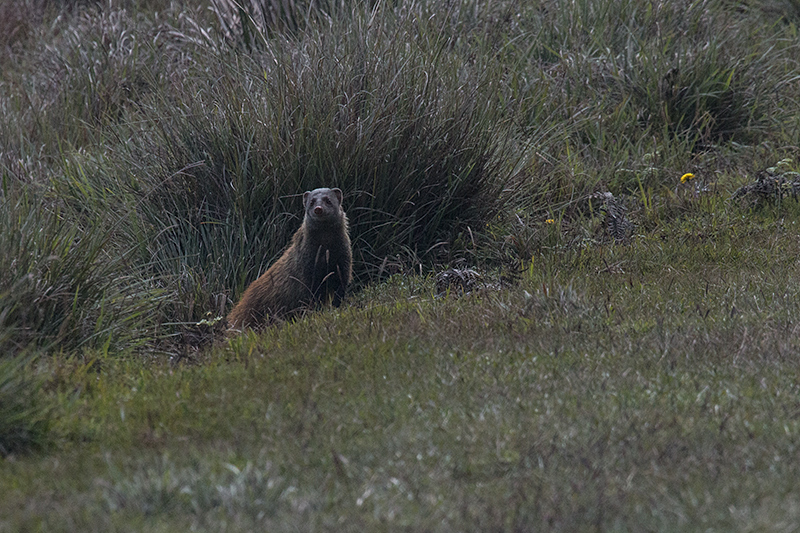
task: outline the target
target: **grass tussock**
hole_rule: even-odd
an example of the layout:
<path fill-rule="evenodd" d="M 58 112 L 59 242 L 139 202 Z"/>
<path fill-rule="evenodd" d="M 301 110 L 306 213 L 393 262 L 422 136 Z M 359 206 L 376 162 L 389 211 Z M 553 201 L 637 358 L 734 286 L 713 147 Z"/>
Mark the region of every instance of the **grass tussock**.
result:
<path fill-rule="evenodd" d="M 4 230 L 0 236 L 0 246 L 5 252 L 0 260 L 1 281 L 3 290 L 0 294 L 0 349 L 9 355 L 30 347 L 72 349 L 87 347 L 120 348 L 142 343 L 148 323 L 146 316 L 157 304 L 158 297 L 138 280 L 133 279 L 125 257 L 113 255 L 112 232 L 96 223 L 83 225 L 58 203 L 25 192 L 5 190 L 0 217 Z"/>

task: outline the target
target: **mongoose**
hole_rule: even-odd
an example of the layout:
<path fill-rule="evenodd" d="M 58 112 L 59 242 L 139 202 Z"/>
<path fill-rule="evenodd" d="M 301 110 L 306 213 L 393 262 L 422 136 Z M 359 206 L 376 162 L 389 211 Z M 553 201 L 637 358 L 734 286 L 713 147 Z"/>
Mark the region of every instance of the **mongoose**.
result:
<path fill-rule="evenodd" d="M 348 220 L 342 206 L 343 193 L 339 188 L 319 188 L 303 194 L 304 221 L 293 237 L 290 245 L 273 265 L 247 288 L 241 299 L 227 317 L 228 324 L 234 331 L 250 327 L 255 328 L 271 322 L 276 318 L 287 319 L 304 309 L 312 308 L 322 303 L 332 302 L 338 308 L 352 279 L 352 257 L 351 244 L 348 232 Z"/>

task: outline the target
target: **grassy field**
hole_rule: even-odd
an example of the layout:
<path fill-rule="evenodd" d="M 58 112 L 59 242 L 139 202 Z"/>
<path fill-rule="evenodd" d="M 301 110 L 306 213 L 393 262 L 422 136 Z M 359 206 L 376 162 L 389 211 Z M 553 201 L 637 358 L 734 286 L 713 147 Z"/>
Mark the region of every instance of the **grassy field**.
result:
<path fill-rule="evenodd" d="M 513 2 L 227 2 L 9 0 L 0 5 L 0 465 L 0 531 L 796 531 L 800 522 L 800 322 L 800 43 L 798 2 L 657 2 L 596 0 Z M 225 339 L 213 324 L 280 253 L 299 223 L 300 193 L 316 186 L 342 187 L 353 237 L 356 283 L 342 308 L 317 311 L 268 329 Z M 441 292 L 441 273 L 452 267 L 476 269 L 483 277 L 466 295 L 455 286 Z"/>

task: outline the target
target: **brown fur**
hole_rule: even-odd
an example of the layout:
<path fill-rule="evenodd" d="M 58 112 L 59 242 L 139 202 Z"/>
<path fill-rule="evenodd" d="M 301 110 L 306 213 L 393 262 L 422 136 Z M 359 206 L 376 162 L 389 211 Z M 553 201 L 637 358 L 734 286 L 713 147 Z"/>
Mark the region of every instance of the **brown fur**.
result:
<path fill-rule="evenodd" d="M 342 206 L 342 192 L 338 189 L 321 188 L 304 193 L 303 201 L 305 210 L 303 223 L 293 236 L 291 244 L 277 261 L 260 277 L 249 286 L 238 303 L 226 318 L 231 328 L 239 330 L 249 327 L 257 327 L 271 322 L 275 319 L 286 319 L 305 309 L 313 308 L 323 303 L 331 302 L 338 307 L 352 278 L 352 257 L 351 244 L 348 233 L 348 221 Z"/>

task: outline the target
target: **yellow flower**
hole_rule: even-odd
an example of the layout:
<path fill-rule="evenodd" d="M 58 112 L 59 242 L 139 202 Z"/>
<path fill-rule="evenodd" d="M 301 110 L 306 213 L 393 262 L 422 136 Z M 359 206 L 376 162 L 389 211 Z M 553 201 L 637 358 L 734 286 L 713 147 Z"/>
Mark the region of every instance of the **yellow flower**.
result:
<path fill-rule="evenodd" d="M 681 184 L 682 183 L 684 183 L 694 178 L 694 174 L 692 173 L 687 173 L 680 177 Z"/>
<path fill-rule="evenodd" d="M 548 224 L 552 224 L 556 221 L 553 219 L 547 219 L 545 222 Z"/>

